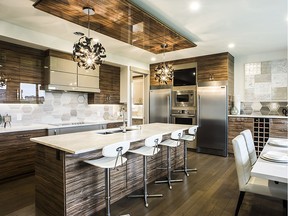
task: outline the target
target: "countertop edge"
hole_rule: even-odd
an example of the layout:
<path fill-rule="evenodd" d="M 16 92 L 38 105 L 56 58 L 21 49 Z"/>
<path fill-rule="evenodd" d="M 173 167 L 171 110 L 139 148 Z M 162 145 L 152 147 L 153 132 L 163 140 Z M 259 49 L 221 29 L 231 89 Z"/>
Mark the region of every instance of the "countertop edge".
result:
<path fill-rule="evenodd" d="M 241 118 L 241 117 L 245 118 L 249 117 L 247 118 L 275 118 L 284 119 L 288 119 L 288 116 L 284 116 L 270 115 L 252 115 L 254 114 L 250 115 L 240 114 L 241 115 L 237 114 L 239 115 L 228 115 L 228 117 L 232 117 Z"/>

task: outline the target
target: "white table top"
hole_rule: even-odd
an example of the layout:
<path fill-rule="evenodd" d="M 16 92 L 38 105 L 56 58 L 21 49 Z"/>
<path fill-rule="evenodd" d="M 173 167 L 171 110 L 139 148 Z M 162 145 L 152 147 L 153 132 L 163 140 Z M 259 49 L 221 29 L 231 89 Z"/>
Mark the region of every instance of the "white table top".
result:
<path fill-rule="evenodd" d="M 253 167 L 251 172 L 251 176 L 259 177 L 262 178 L 275 181 L 281 182 L 288 183 L 288 163 L 280 163 L 268 161 L 263 159 L 259 157 Z M 288 148 L 284 147 L 280 147 L 269 145 L 269 139 L 268 141 L 261 153 L 261 154 L 265 154 L 269 151 L 274 151 L 286 153 L 288 154 Z M 286 140 L 288 139 L 284 139 L 282 140 Z M 277 138 L 272 138 L 275 139 Z"/>
<path fill-rule="evenodd" d="M 143 140 L 148 137 L 153 135 L 160 134 L 164 135 L 171 133 L 176 130 L 180 129 L 187 130 L 194 125 L 171 124 L 159 123 L 153 123 L 151 124 L 147 124 L 141 125 L 141 129 L 129 131 L 125 133 L 103 134 L 99 134 L 99 132 L 104 131 L 110 131 L 108 129 L 104 130 L 91 131 L 75 133 L 59 135 L 54 136 L 50 136 L 31 138 L 30 140 L 37 143 L 57 149 L 70 153 L 74 154 L 85 153 L 91 151 L 102 149 L 104 146 L 115 143 L 125 141 L 135 142 L 138 141 Z M 116 130 L 114 129 L 109 129 L 112 130 Z"/>

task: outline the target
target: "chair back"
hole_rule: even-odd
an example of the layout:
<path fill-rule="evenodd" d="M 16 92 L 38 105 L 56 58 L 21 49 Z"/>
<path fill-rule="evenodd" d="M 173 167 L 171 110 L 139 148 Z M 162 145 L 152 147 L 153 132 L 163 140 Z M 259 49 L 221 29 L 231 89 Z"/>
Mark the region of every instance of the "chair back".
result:
<path fill-rule="evenodd" d="M 124 141 L 122 142 L 114 143 L 103 147 L 102 151 L 102 155 L 106 157 L 117 157 L 124 154 L 129 150 L 130 146 L 130 142 Z"/>
<path fill-rule="evenodd" d="M 194 126 L 190 128 L 189 127 L 188 133 L 194 136 L 196 135 L 197 130 L 198 126 Z"/>
<path fill-rule="evenodd" d="M 145 146 L 150 147 L 158 146 L 158 145 L 162 140 L 162 135 L 160 134 L 156 134 L 158 135 L 154 135 L 149 137 L 145 139 Z"/>
<path fill-rule="evenodd" d="M 239 134 L 243 135 L 245 140 L 247 149 L 249 154 L 250 162 L 252 166 L 254 165 L 257 159 L 257 157 L 254 143 L 251 131 L 248 129 L 247 129 L 243 131 Z"/>
<path fill-rule="evenodd" d="M 183 130 L 179 129 L 181 130 L 177 130 L 171 133 L 171 139 L 175 140 L 179 140 L 183 135 Z"/>
<path fill-rule="evenodd" d="M 240 191 L 244 191 L 244 187 L 249 180 L 251 175 L 251 168 L 252 168 L 249 157 L 249 154 L 247 150 L 245 140 L 243 135 L 239 135 L 232 140 L 234 154 L 235 160 L 236 168 L 238 179 L 239 189 Z"/>

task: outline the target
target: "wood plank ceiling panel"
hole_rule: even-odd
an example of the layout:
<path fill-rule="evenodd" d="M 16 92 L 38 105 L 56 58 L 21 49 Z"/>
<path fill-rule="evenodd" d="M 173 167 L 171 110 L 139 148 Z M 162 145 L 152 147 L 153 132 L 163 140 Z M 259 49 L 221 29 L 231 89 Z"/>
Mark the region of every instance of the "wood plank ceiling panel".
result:
<path fill-rule="evenodd" d="M 38 0 L 33 6 L 38 9 L 84 27 L 88 27 L 88 15 L 83 13 L 83 7 L 90 7 L 94 9 L 95 13 L 94 15 L 90 15 L 90 29 L 113 38 L 143 49 L 156 54 L 163 53 L 163 48 L 161 48 L 161 44 L 165 43 L 169 45 L 165 50 L 165 52 L 174 51 L 194 47 L 196 47 L 196 44 L 172 30 L 172 29 L 162 23 L 144 11 L 137 7 L 127 0 L 104 0 L 106 1 L 98 0 L 83 1 L 75 0 Z"/>

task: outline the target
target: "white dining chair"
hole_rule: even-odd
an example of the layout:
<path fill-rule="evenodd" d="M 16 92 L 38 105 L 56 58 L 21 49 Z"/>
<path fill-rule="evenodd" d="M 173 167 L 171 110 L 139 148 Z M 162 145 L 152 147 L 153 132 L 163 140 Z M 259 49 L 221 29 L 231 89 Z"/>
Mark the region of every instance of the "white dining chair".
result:
<path fill-rule="evenodd" d="M 245 192 L 249 192 L 266 196 L 278 198 L 283 200 L 283 204 L 287 206 L 287 184 L 279 182 L 270 181 L 266 179 L 259 178 L 251 176 L 251 171 L 252 167 L 250 161 L 248 150 L 247 151 L 245 140 L 243 135 L 239 135 L 232 140 L 232 141 L 235 160 L 236 168 L 238 179 L 238 183 L 240 192 L 235 213 L 237 216 L 244 198 Z"/>
<path fill-rule="evenodd" d="M 110 170 L 123 165 L 127 162 L 127 158 L 123 157 L 123 153 L 124 154 L 128 151 L 130 146 L 130 142 L 124 141 L 108 145 L 104 147 L 103 146 L 102 153 L 103 157 L 96 159 L 85 160 L 84 162 L 85 162 L 91 165 L 105 169 L 105 196 L 106 212 L 106 216 L 110 216 L 111 215 L 110 210 L 111 191 L 110 180 Z"/>
<path fill-rule="evenodd" d="M 249 155 L 250 162 L 252 166 L 254 165 L 257 160 L 257 157 L 254 143 L 251 131 L 248 129 L 245 130 L 239 133 L 242 135 L 243 135 L 246 143 L 246 145 Z"/>

